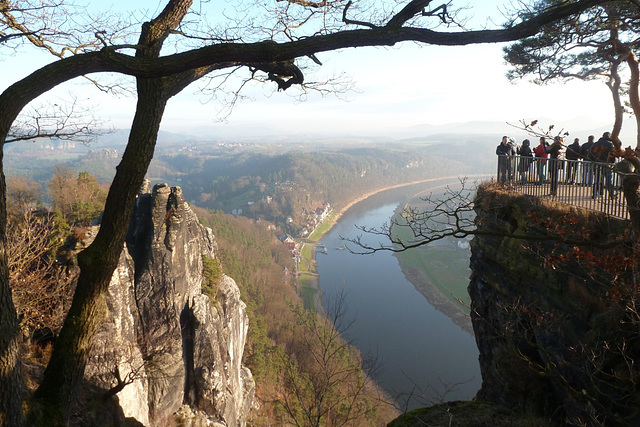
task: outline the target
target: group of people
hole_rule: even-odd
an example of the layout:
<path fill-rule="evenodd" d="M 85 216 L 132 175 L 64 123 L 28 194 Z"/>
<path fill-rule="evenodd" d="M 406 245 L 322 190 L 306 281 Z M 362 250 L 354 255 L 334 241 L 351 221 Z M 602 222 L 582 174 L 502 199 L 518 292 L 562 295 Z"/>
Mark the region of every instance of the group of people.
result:
<path fill-rule="evenodd" d="M 591 186 L 593 190 L 592 197 L 596 198 L 603 195 L 605 188 L 611 200 L 617 197 L 614 190 L 612 170 L 609 164 L 616 160 L 610 155 L 613 147 L 609 132 L 605 132 L 597 142 L 594 136 L 590 135 L 585 143 L 581 145 L 579 138 L 575 138 L 572 144 L 565 146 L 564 138 L 556 135 L 550 145 L 547 137 L 540 137 L 538 145 L 532 149 L 529 139 L 524 139 L 521 145 L 517 145 L 514 139 L 504 136 L 496 149 L 496 153 L 499 157 L 498 170 L 498 179 L 502 182 L 511 181 L 517 169 L 521 183 L 525 185 L 532 163 L 536 164 L 538 180 L 535 184 L 542 185 L 547 181 L 547 171 L 550 184 L 550 196 L 556 196 L 560 171 L 565 170 L 565 183 L 572 185 L 577 184 Z M 513 161 L 516 155 L 520 156 L 517 164 Z M 563 167 L 567 159 L 566 171 Z M 582 171 L 578 177 L 578 170 Z"/>

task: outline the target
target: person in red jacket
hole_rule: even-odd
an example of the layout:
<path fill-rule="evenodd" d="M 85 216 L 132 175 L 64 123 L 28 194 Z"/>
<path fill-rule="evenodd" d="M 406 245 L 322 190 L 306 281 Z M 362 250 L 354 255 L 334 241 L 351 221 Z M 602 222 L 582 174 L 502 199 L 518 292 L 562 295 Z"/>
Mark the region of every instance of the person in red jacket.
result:
<path fill-rule="evenodd" d="M 542 185 L 545 181 L 545 170 L 548 154 L 548 144 L 545 139 L 545 137 L 540 137 L 540 141 L 539 145 L 535 147 L 533 151 L 537 161 L 537 167 L 539 179 L 539 185 Z"/>

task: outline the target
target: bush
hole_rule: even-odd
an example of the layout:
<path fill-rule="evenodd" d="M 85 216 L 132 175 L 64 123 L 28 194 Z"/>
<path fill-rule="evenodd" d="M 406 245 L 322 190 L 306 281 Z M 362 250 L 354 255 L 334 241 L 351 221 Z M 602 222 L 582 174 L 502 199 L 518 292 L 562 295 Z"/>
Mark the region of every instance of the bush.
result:
<path fill-rule="evenodd" d="M 203 272 L 203 281 L 202 285 L 203 293 L 209 297 L 212 302 L 214 302 L 217 294 L 217 289 L 223 275 L 222 269 L 217 259 L 203 255 L 202 254 Z"/>

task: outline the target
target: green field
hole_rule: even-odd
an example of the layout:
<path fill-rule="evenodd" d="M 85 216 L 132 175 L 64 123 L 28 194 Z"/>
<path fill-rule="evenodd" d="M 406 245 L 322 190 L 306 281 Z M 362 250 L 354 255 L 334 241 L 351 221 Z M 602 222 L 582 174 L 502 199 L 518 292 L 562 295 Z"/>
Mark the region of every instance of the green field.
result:
<path fill-rule="evenodd" d="M 315 242 L 319 241 L 322 236 L 330 229 L 334 218 L 337 214 L 334 210 L 314 231 L 309 237 L 309 241 Z"/>
<path fill-rule="evenodd" d="M 314 257 L 311 249 L 309 245 L 304 245 L 301 251 L 301 255 L 300 260 L 298 266 L 300 274 L 311 273 L 315 273 Z"/>
<path fill-rule="evenodd" d="M 300 295 L 303 301 L 305 309 L 312 310 L 316 310 L 317 295 L 319 291 L 317 274 L 315 266 L 315 252 L 310 245 L 306 244 L 302 247 L 299 265 L 299 271 L 300 275 L 299 279 L 300 283 Z"/>
<path fill-rule="evenodd" d="M 467 290 L 470 272 L 469 265 L 469 251 L 460 249 L 453 245 L 443 246 L 439 247 L 430 247 L 411 250 L 396 254 L 402 269 L 406 272 L 416 269 L 421 276 L 417 279 L 421 281 L 425 279 L 446 297 L 469 313 L 470 298 Z"/>
<path fill-rule="evenodd" d="M 444 296 L 468 313 L 470 301 L 467 289 L 470 275 L 469 261 L 470 253 L 468 249 L 460 248 L 458 244 L 459 239 L 447 238 L 422 247 L 400 252 L 396 254 L 402 269 L 411 281 L 421 283 L 428 282 Z"/>
<path fill-rule="evenodd" d="M 308 274 L 304 274 L 300 276 L 300 283 L 301 287 L 300 292 L 300 296 L 302 299 L 305 309 L 310 310 L 316 310 L 316 296 L 319 291 L 317 287 L 317 278 Z"/>

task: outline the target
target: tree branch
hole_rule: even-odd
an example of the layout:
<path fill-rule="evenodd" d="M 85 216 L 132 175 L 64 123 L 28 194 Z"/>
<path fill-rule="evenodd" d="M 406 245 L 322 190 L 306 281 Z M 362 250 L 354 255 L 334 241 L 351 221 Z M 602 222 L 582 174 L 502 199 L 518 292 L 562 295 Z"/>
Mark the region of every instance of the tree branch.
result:
<path fill-rule="evenodd" d="M 389 20 L 386 26 L 390 28 L 399 27 L 403 26 L 408 20 L 412 19 L 415 15 L 427 16 L 431 16 L 430 14 L 424 11 L 424 8 L 430 4 L 432 0 L 413 0 L 407 4 L 404 8 Z"/>
<path fill-rule="evenodd" d="M 355 227 L 366 234 L 383 237 L 389 243 L 380 243 L 376 246 L 365 242 L 362 235 L 352 238 L 339 237 L 343 241 L 354 244 L 357 248 L 346 247 L 351 253 L 363 255 L 382 251 L 401 252 L 423 246 L 449 237 L 458 238 L 465 238 L 469 236 L 488 236 L 510 238 L 536 242 L 555 241 L 576 246 L 585 246 L 601 248 L 613 248 L 625 242 L 624 238 L 617 238 L 604 242 L 598 242 L 594 243 L 592 239 L 550 232 L 538 234 L 526 233 L 521 231 L 509 232 L 494 232 L 477 230 L 474 220 L 474 191 L 465 188 L 466 179 L 461 179 L 461 189 L 454 191 L 448 186 L 443 198 L 434 198 L 430 196 L 422 199 L 428 206 L 419 208 L 411 207 L 404 207 L 401 215 L 396 215 L 388 224 L 378 228 L 371 228 L 360 226 Z"/>
<path fill-rule="evenodd" d="M 285 1 L 289 3 L 294 4 L 300 5 L 305 7 L 316 8 L 321 8 L 326 6 L 328 1 L 324 0 L 317 2 L 306 0 L 276 0 L 277 2 L 281 2 Z"/>
<path fill-rule="evenodd" d="M 18 118 L 7 137 L 5 143 L 34 140 L 40 138 L 56 138 L 62 140 L 73 140 L 88 143 L 98 135 L 106 131 L 95 131 L 103 122 L 91 115 L 89 109 L 78 108 L 77 99 L 73 98 L 70 103 L 53 104 L 34 107 L 32 112 Z"/>
<path fill-rule="evenodd" d="M 343 22 L 348 25 L 354 25 L 363 26 L 369 28 L 378 28 L 378 26 L 368 22 L 356 20 L 354 20 L 347 18 L 347 13 L 352 4 L 352 0 L 349 0 L 345 6 L 343 10 L 342 19 Z"/>

